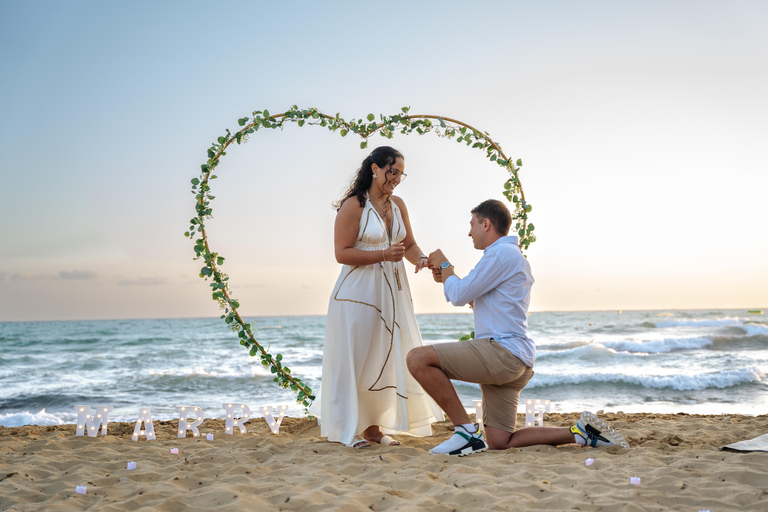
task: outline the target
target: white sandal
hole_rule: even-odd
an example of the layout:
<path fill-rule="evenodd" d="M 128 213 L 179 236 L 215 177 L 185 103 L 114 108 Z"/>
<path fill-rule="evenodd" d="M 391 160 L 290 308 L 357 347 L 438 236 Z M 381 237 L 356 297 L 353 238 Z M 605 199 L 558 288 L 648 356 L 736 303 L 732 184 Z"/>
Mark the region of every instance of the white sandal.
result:
<path fill-rule="evenodd" d="M 347 447 L 359 449 L 369 447 L 371 446 L 370 442 L 359 435 L 356 435 L 351 442 L 345 445 Z"/>
<path fill-rule="evenodd" d="M 380 440 L 378 444 L 389 446 L 399 446 L 401 443 L 388 435 L 383 435 Z"/>

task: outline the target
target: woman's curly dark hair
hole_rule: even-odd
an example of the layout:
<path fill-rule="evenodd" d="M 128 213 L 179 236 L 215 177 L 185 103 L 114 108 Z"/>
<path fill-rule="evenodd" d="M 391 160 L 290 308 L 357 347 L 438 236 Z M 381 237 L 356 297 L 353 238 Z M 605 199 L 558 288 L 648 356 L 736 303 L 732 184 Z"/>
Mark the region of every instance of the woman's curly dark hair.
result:
<path fill-rule="evenodd" d="M 366 195 L 373 181 L 372 172 L 372 164 L 376 164 L 380 169 L 384 169 L 388 166 L 394 164 L 397 158 L 404 158 L 402 154 L 394 148 L 387 146 L 382 146 L 374 149 L 370 154 L 363 162 L 356 175 L 351 182 L 347 192 L 332 206 L 338 211 L 346 200 L 356 196 L 361 206 L 365 206 L 366 202 Z"/>

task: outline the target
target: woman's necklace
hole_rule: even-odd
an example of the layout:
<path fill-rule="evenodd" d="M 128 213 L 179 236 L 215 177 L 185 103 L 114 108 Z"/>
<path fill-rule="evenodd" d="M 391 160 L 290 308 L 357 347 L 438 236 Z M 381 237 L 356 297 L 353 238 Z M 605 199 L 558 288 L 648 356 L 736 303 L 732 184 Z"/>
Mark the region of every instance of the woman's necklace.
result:
<path fill-rule="evenodd" d="M 380 216 L 387 224 L 390 219 L 391 215 L 391 202 L 388 198 L 384 201 L 376 201 L 372 198 L 368 197 L 372 205 L 377 212 Z"/>
<path fill-rule="evenodd" d="M 380 216 L 384 222 L 391 245 L 391 202 L 388 197 L 383 203 L 375 201 L 369 196 L 369 199 L 373 207 Z M 402 287 L 397 266 L 394 266 L 394 275 L 399 292 L 402 288 Z"/>

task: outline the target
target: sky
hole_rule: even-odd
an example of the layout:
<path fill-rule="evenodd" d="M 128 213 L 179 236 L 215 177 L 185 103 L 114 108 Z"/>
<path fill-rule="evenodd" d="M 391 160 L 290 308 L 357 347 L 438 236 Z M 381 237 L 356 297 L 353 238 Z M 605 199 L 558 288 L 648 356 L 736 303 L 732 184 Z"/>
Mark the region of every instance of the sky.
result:
<path fill-rule="evenodd" d="M 0 208 L 0 321 L 212 317 L 220 315 L 185 232 L 195 212 L 189 181 L 198 175 L 209 145 L 256 109 L 280 113 L 293 104 L 349 119 L 395 114 L 408 105 L 413 113 L 453 117 L 489 133 L 511 158 L 523 160 L 520 176 L 538 238 L 527 253 L 536 281 L 532 292 L 531 311 L 639 309 L 768 308 L 768 231 L 764 204 L 768 188 L 768 29 L 768 3 L 760 1 L 570 1 L 207 2 L 0 1 L 0 174 L 4 190 Z M 340 268 L 333 255 L 334 203 L 368 153 L 354 136 L 341 137 L 318 127 L 290 125 L 282 131 L 263 131 L 227 152 L 212 183 L 214 218 L 207 223 L 211 247 L 227 259 L 223 266 L 243 316 L 324 314 Z M 487 197 L 501 199 L 506 173 L 477 151 L 433 135 L 372 139 L 369 147 L 390 144 L 404 153 L 408 178 L 396 191 L 407 205 L 415 238 L 425 252 L 441 248 L 462 276 L 481 258 L 467 236 L 471 209 Z M 416 313 L 456 312 L 428 274 L 409 275 Z"/>

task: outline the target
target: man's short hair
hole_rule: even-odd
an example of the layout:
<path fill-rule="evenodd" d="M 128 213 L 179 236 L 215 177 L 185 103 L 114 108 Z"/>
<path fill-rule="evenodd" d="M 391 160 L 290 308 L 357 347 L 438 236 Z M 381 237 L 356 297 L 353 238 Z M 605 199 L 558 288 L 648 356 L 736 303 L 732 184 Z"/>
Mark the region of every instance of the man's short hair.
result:
<path fill-rule="evenodd" d="M 497 233 L 503 236 L 507 236 L 509 232 L 512 220 L 511 215 L 507 207 L 500 200 L 489 199 L 481 203 L 470 212 L 482 219 L 489 219 Z"/>

